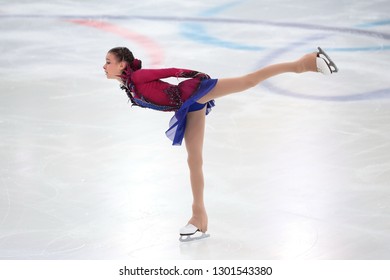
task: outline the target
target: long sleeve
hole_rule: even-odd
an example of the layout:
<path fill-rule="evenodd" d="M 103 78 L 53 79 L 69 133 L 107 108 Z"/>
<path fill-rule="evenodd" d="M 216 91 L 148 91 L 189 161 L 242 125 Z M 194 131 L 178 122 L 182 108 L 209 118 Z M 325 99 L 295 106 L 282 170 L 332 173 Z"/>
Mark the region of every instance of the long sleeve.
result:
<path fill-rule="evenodd" d="M 172 68 L 166 68 L 162 69 L 142 69 L 135 71 L 128 70 L 123 73 L 121 77 L 124 85 L 128 89 L 127 92 L 134 105 L 136 98 L 155 105 L 162 106 L 169 106 L 173 110 L 177 110 L 183 103 L 187 99 L 194 94 L 203 80 L 210 79 L 208 75 L 200 72 L 186 69 Z M 170 78 L 170 77 L 181 78 L 187 79 L 176 84 L 172 84 L 161 79 Z"/>
<path fill-rule="evenodd" d="M 135 83 L 146 83 L 157 80 L 171 77 L 184 78 L 197 78 L 201 80 L 209 78 L 207 74 L 192 70 L 175 68 L 166 68 L 162 69 L 141 69 L 137 71 L 133 72 L 132 79 Z"/>

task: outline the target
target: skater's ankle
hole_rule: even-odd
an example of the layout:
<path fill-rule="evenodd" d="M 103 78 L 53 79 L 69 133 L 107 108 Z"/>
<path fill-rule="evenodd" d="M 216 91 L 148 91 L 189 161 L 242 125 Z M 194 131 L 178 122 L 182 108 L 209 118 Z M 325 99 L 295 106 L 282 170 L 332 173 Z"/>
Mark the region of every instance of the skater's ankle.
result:
<path fill-rule="evenodd" d="M 312 72 L 316 72 L 317 71 L 316 62 L 316 53 L 310 53 L 305 55 L 298 60 L 296 62 L 296 73 Z"/>
<path fill-rule="evenodd" d="M 205 232 L 207 231 L 208 222 L 208 218 L 206 210 L 203 204 L 193 204 L 192 207 L 192 216 L 188 223 L 192 224 L 197 227 L 200 231 Z"/>
<path fill-rule="evenodd" d="M 206 215 L 206 217 L 192 216 L 193 217 L 189 220 L 188 224 L 192 224 L 193 225 L 197 228 L 202 232 L 206 232 L 208 227 L 208 220 Z"/>
<path fill-rule="evenodd" d="M 195 212 L 205 212 L 205 205 L 202 203 L 193 203 L 192 206 L 192 211 Z"/>

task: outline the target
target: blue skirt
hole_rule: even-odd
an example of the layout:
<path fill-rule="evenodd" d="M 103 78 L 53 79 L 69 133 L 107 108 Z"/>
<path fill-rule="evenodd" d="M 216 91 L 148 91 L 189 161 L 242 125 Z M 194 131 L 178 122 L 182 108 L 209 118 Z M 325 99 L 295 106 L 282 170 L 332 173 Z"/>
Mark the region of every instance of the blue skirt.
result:
<path fill-rule="evenodd" d="M 197 101 L 208 93 L 214 88 L 217 83 L 218 79 L 206 79 L 202 80 L 197 90 L 189 99 L 184 102 L 180 108 L 176 111 L 174 116 L 170 119 L 169 128 L 166 132 L 166 136 L 172 141 L 173 145 L 181 145 L 184 137 L 185 131 L 186 126 L 187 114 L 192 111 L 193 105 L 197 106 Z M 215 105 L 214 99 L 206 103 L 207 108 L 206 109 L 206 116 Z"/>

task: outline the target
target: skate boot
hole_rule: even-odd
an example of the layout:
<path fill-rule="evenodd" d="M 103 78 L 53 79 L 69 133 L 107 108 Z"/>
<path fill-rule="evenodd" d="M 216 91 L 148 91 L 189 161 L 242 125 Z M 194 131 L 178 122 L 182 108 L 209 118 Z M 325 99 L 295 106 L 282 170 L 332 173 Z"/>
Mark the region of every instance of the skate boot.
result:
<path fill-rule="evenodd" d="M 210 235 L 202 232 L 195 226 L 191 224 L 187 224 L 186 226 L 180 229 L 180 236 L 179 241 L 183 242 L 187 242 L 196 240 L 200 240 L 205 238 L 210 237 Z"/>
<path fill-rule="evenodd" d="M 320 72 L 325 75 L 330 75 L 330 74 L 338 72 L 338 69 L 336 65 L 335 64 L 325 52 L 319 47 L 318 48 L 318 49 L 316 61 L 317 67 L 317 71 Z"/>

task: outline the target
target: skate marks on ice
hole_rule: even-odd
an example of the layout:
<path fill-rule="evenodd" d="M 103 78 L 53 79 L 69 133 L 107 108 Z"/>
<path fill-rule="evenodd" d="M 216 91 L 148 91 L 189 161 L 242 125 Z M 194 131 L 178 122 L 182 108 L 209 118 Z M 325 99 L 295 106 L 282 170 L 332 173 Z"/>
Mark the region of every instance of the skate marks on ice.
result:
<path fill-rule="evenodd" d="M 170 5 L 148 0 L 137 4 L 137 13 L 153 16 L 153 20 L 104 18 L 110 23 L 152 38 L 160 43 L 167 66 L 186 66 L 207 71 L 216 76 L 230 76 L 254 68 L 254 59 L 269 63 L 286 59 L 309 46 L 322 45 L 343 70 L 329 82 L 321 76 L 309 81 L 287 75 L 264 84 L 248 94 L 219 101 L 217 108 L 207 121 L 207 197 L 215 201 L 208 203 L 213 237 L 191 242 L 178 242 L 177 225 L 189 217 L 175 217 L 181 207 L 174 203 L 189 194 L 185 162 L 179 151 L 171 149 L 163 134 L 166 124 L 163 115 L 128 108 L 116 85 L 103 80 L 101 59 L 112 44 L 130 45 L 147 65 L 153 64 L 153 56 L 139 45 L 139 40 L 127 41 L 117 34 L 44 16 L 12 17 L 15 13 L 35 14 L 61 11 L 61 1 L 53 0 L 48 7 L 41 1 L 25 0 L 22 5 L 10 0 L 1 7 L 4 25 L 0 30 L 5 63 L 0 66 L 1 101 L 0 106 L 0 214 L 0 258 L 25 259 L 103 259 L 107 258 L 204 259 L 377 259 L 390 257 L 389 220 L 389 109 L 387 69 L 388 65 L 387 39 L 365 33 L 351 34 L 322 30 L 331 40 L 313 39 L 284 53 L 282 48 L 318 32 L 296 28 L 288 34 L 275 26 L 245 23 L 245 27 L 214 22 L 209 12 L 210 20 L 197 20 L 191 36 L 181 36 L 176 21 L 158 21 L 150 8 L 151 4 L 166 14 L 180 13 L 189 18 L 228 2 L 215 0 L 198 6 L 194 2 L 178 1 Z M 366 20 L 367 7 L 373 20 L 383 18 L 384 2 L 344 1 L 333 15 L 318 14 L 327 3 L 297 1 L 293 12 L 282 7 L 285 1 L 276 0 L 265 9 L 258 9 L 259 1 L 237 1 L 227 9 L 218 9 L 220 18 L 251 20 L 262 18 L 270 22 L 304 22 L 306 15 L 317 16 L 320 25 L 353 26 Z M 102 3 L 97 6 L 69 0 L 77 6 L 67 5 L 65 13 L 76 19 L 79 14 L 116 14 L 118 8 Z M 376 52 L 336 49 L 340 47 L 362 47 L 371 44 Z M 367 32 L 387 32 L 388 25 L 369 25 Z M 235 67 L 226 67 L 226 57 L 241 60 Z M 8 65 L 22 57 L 24 63 Z M 188 40 L 198 34 L 198 42 Z M 283 24 L 283 30 L 289 31 L 289 25 Z"/>

